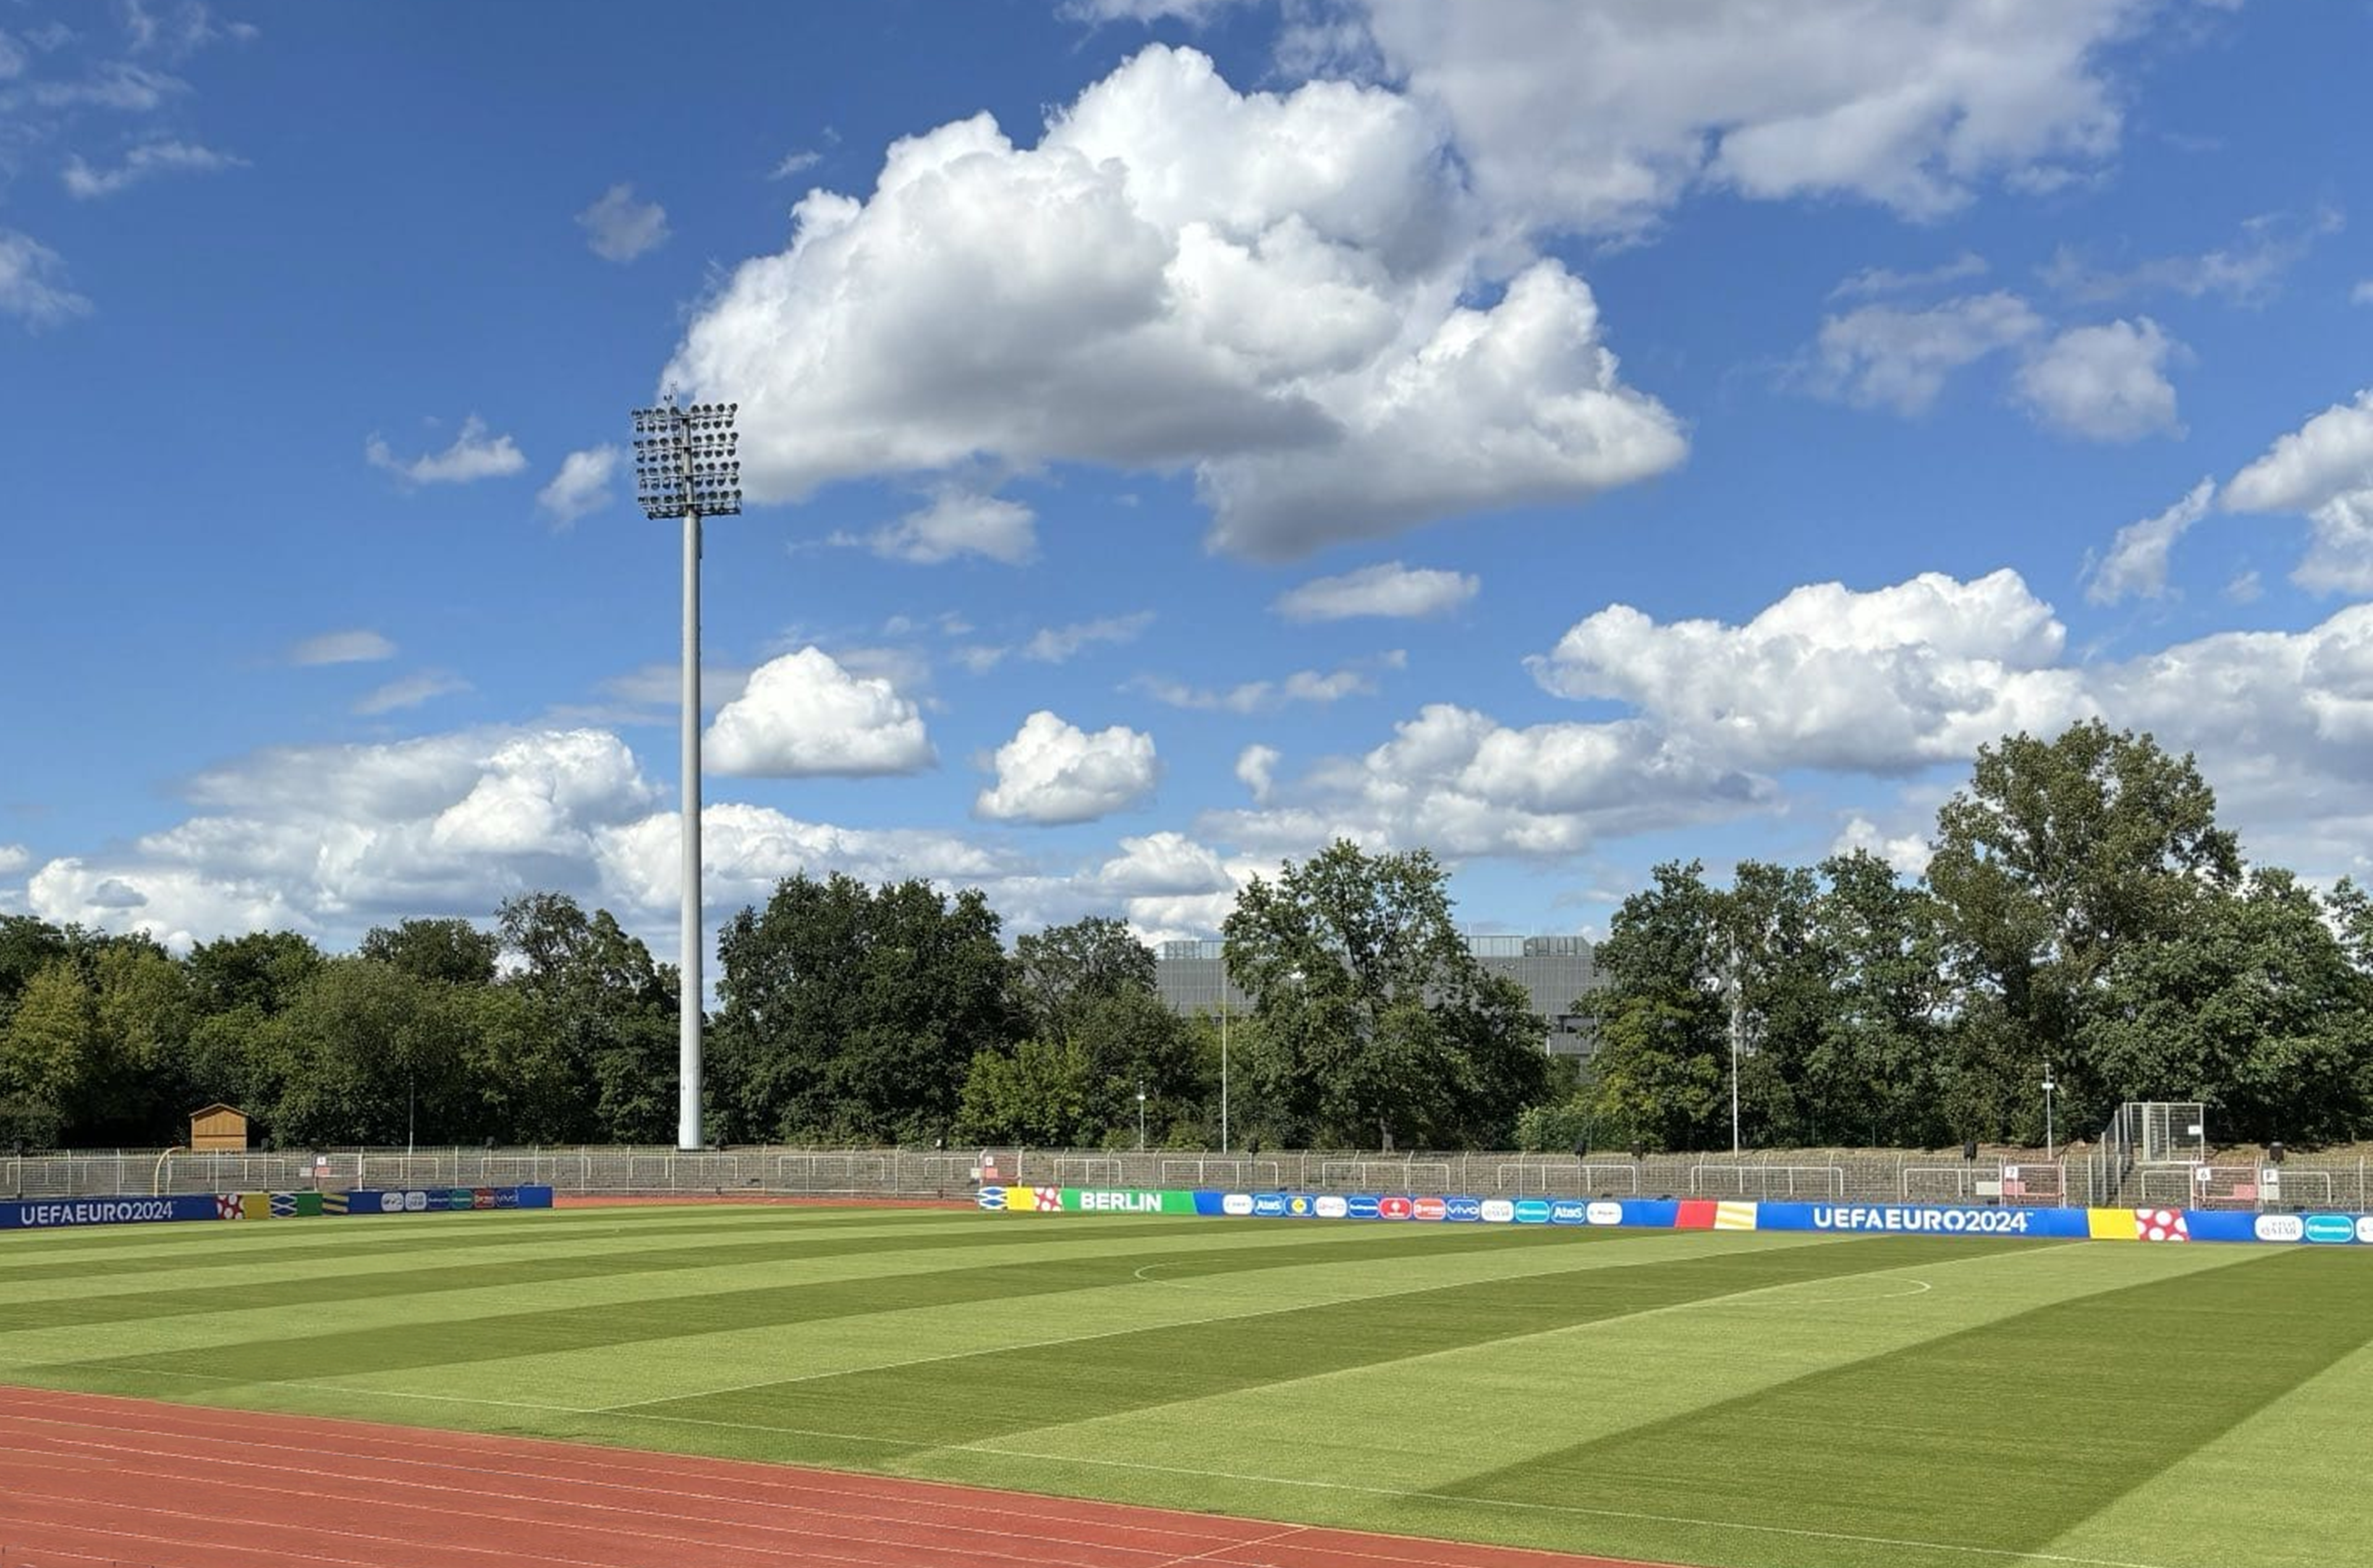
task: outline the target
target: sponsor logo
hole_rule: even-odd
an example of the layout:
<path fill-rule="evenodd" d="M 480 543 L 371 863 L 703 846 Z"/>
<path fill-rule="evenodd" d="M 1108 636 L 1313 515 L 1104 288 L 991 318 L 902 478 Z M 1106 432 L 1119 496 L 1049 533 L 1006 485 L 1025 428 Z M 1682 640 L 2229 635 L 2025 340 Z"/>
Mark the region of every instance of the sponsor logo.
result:
<path fill-rule="evenodd" d="M 989 1186 L 979 1188 L 976 1196 L 976 1202 L 981 1210 L 991 1211 L 1002 1211 L 1007 1208 L 1008 1199 L 1006 1189 L 1000 1186 Z"/>
<path fill-rule="evenodd" d="M 1482 1201 L 1479 1210 L 1480 1220 L 1488 1223 L 1502 1223 L 1514 1222 L 1516 1214 L 1515 1205 L 1507 1199 L 1493 1199 Z"/>
<path fill-rule="evenodd" d="M 1378 1213 L 1382 1219 L 1405 1221 L 1416 1218 L 1416 1204 L 1409 1197 L 1396 1195 L 1382 1198 L 1378 1203 Z"/>
<path fill-rule="evenodd" d="M 2356 1223 L 2357 1241 L 2373 1246 L 2373 1216 L 2359 1218 Z"/>
<path fill-rule="evenodd" d="M 413 1212 L 426 1212 L 429 1206 L 428 1195 L 426 1191 L 413 1190 L 402 1193 L 402 1201 L 404 1211 Z"/>
<path fill-rule="evenodd" d="M 491 1210 L 497 1206 L 495 1189 L 483 1188 L 472 1189 L 472 1208 L 481 1210 Z"/>
<path fill-rule="evenodd" d="M 1322 1195 L 1316 1199 L 1315 1206 L 1317 1218 L 1342 1219 L 1348 1216 L 1349 1205 L 1345 1198 L 1333 1195 Z"/>
<path fill-rule="evenodd" d="M 217 1220 L 226 1221 L 242 1220 L 245 1216 L 242 1195 L 217 1195 L 215 1200 Z"/>
<path fill-rule="evenodd" d="M 1622 1206 L 1618 1202 L 1600 1200 L 1588 1203 L 1585 1211 L 1586 1223 L 1592 1225 L 1607 1226 L 1621 1224 L 1623 1217 Z"/>
<path fill-rule="evenodd" d="M 1814 1205 L 1811 1211 L 1813 1227 L 1819 1230 L 2025 1235 L 2029 1226 L 2030 1215 L 2027 1210 L 2002 1209 L 1869 1207 Z M 2180 1215 L 2168 1211 L 2179 1229 Z M 2187 1235 L 2155 1239 L 2189 1239 Z"/>
<path fill-rule="evenodd" d="M 1287 1199 L 1283 1194 L 1265 1193 L 1254 1196 L 1252 1212 L 1258 1217 L 1283 1217 L 1288 1213 Z"/>
<path fill-rule="evenodd" d="M 2305 1218 L 2304 1232 L 2306 1241 L 2312 1244 L 2354 1243 L 2356 1237 L 2356 1224 L 2350 1216 L 2332 1214 L 2310 1214 Z"/>
<path fill-rule="evenodd" d="M 516 1188 L 502 1188 L 495 1189 L 495 1206 L 498 1209 L 517 1209 L 520 1203 L 520 1190 Z"/>
<path fill-rule="evenodd" d="M 2291 1243 L 2304 1240 L 2305 1223 L 2297 1215 L 2267 1214 L 2256 1217 L 2253 1229 L 2256 1239 L 2265 1242 Z"/>
<path fill-rule="evenodd" d="M 1588 1223 L 1588 1205 L 1579 1199 L 1556 1199 L 1549 1204 L 1549 1221 L 1554 1224 L 1578 1225 Z"/>
<path fill-rule="evenodd" d="M 1520 1223 L 1546 1223 L 1551 1219 L 1551 1205 L 1545 1199 L 1521 1199 L 1514 1204 L 1514 1220 Z"/>
<path fill-rule="evenodd" d="M 1381 1217 L 1382 1199 L 1374 1195 L 1351 1195 L 1346 1200 L 1346 1211 L 1349 1218 L 1355 1220 L 1372 1220 Z"/>
<path fill-rule="evenodd" d="M 1443 1221 L 1448 1217 L 1446 1200 L 1440 1198 L 1420 1197 L 1412 1200 L 1411 1217 L 1418 1221 Z"/>
<path fill-rule="evenodd" d="M 1475 1197 L 1454 1196 L 1444 1199 L 1445 1211 L 1444 1217 L 1449 1221 L 1466 1223 L 1480 1222 L 1485 1218 L 1483 1202 Z"/>
<path fill-rule="evenodd" d="M 380 1211 L 386 1213 L 403 1212 L 405 1194 L 392 1191 L 380 1193 L 379 1200 Z"/>
<path fill-rule="evenodd" d="M 1255 1199 L 1251 1195 L 1244 1193 L 1227 1193 L 1222 1196 L 1222 1210 L 1223 1214 L 1233 1216 L 1249 1216 L 1255 1212 Z"/>
<path fill-rule="evenodd" d="M 1287 1212 L 1292 1217 L 1311 1217 L 1314 1212 L 1313 1201 L 1309 1197 L 1298 1194 L 1291 1197 L 1287 1203 Z"/>
<path fill-rule="evenodd" d="M 166 1199 L 109 1199 L 0 1205 L 14 1210 L 16 1223 L 21 1227 L 63 1226 L 175 1220 L 174 1203 Z"/>

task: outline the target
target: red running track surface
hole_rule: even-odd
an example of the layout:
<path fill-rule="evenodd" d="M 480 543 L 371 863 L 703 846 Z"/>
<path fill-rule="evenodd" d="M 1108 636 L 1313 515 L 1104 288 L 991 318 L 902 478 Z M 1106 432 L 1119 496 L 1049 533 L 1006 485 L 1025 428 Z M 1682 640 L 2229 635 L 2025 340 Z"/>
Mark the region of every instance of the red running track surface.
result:
<path fill-rule="evenodd" d="M 744 1568 L 777 1562 L 885 1568 L 1646 1568 L 1604 1559 L 1295 1526 L 799 1468 L 0 1387 L 0 1568 L 81 1568 L 105 1563 L 174 1568 Z"/>

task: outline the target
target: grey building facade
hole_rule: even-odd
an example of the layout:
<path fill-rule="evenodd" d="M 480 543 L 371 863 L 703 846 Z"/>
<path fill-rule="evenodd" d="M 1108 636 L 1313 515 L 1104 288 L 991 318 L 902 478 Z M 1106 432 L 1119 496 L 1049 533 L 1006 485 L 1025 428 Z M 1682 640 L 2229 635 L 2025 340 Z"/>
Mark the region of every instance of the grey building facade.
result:
<path fill-rule="evenodd" d="M 1572 1010 L 1578 999 L 1599 983 L 1587 939 L 1571 935 L 1467 936 L 1468 948 L 1488 973 L 1508 977 L 1525 989 L 1530 1009 L 1549 1022 L 1543 1048 L 1552 1055 L 1588 1056 L 1593 1043 L 1585 1024 Z M 1251 1012 L 1254 1000 L 1228 981 L 1221 940 L 1166 941 L 1157 947 L 1156 983 L 1163 1002 L 1183 1015 L 1228 1011 L 1240 1015 Z"/>

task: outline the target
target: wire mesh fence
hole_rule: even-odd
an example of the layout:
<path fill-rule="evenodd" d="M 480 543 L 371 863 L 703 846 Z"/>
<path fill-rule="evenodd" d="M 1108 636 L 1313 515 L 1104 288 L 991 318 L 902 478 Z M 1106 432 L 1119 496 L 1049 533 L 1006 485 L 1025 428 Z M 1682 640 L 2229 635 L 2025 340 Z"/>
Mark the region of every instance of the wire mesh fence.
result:
<path fill-rule="evenodd" d="M 1964 1160 L 1958 1151 L 1776 1151 L 1734 1158 L 1699 1153 L 1570 1156 L 1496 1152 L 1395 1153 L 1347 1151 L 1262 1151 L 1257 1154 L 1016 1148 L 948 1150 L 748 1147 L 697 1151 L 591 1146 L 561 1148 L 345 1149 L 238 1153 L 143 1150 L 64 1152 L 0 1156 L 0 1198 L 45 1199 L 148 1194 L 545 1185 L 568 1195 L 964 1199 L 981 1185 L 1476 1194 L 1479 1196 L 1727 1198 L 1768 1200 L 2083 1206 L 2165 1205 L 2368 1210 L 2373 1194 L 2364 1156 L 2293 1153 L 2278 1172 L 2221 1155 L 2218 1163 L 2160 1164 L 2103 1157 L 2098 1147 L 2056 1154 L 2000 1151 Z"/>

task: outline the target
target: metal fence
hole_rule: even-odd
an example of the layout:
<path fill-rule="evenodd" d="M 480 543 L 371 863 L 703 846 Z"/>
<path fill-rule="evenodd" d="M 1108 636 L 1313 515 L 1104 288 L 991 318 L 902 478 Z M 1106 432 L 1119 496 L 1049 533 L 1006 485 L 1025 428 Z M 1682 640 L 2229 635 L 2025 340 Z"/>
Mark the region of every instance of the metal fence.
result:
<path fill-rule="evenodd" d="M 1488 1153 L 1388 1154 L 1315 1151 L 1215 1155 L 1172 1151 L 811 1149 L 766 1146 L 685 1153 L 665 1148 L 479 1148 L 213 1153 L 147 1150 L 0 1155 L 0 1197 L 48 1198 L 135 1194 L 544 1184 L 568 1195 L 964 1198 L 978 1185 L 1457 1193 L 1487 1196 L 1746 1198 L 1770 1200 L 2060 1205 L 2373 1209 L 2366 1158 L 2292 1153 L 2271 1188 L 2255 1166 L 2152 1164 L 2077 1150 L 2051 1160 L 2010 1152 L 1967 1161 L 1938 1152 L 1775 1152 L 1733 1159 L 1691 1153 L 1626 1158 Z"/>

